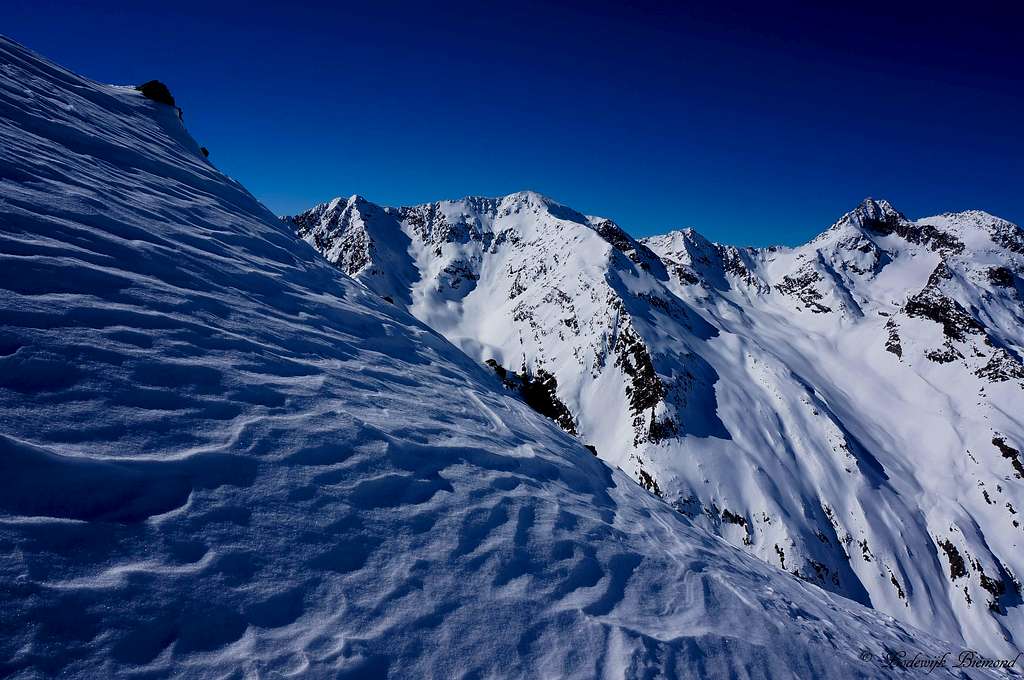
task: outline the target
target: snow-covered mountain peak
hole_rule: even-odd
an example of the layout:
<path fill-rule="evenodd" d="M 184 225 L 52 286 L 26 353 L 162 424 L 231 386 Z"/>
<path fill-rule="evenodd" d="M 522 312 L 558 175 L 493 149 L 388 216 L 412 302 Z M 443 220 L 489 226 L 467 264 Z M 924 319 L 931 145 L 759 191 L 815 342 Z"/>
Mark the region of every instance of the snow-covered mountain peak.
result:
<path fill-rule="evenodd" d="M 767 289 L 767 284 L 758 276 L 753 273 L 754 259 L 761 256 L 755 249 L 718 244 L 710 241 L 694 228 L 687 227 L 656 236 L 644 238 L 640 241 L 661 258 L 676 281 L 684 285 L 699 285 L 706 288 L 728 290 L 739 287 L 752 294 L 759 294 Z"/>
<path fill-rule="evenodd" d="M 904 215 L 893 207 L 891 203 L 884 199 L 876 200 L 868 196 L 852 211 L 842 218 L 857 222 L 862 226 L 866 226 L 873 222 L 886 222 L 905 219 Z"/>
<path fill-rule="evenodd" d="M 696 246 L 701 249 L 710 248 L 713 244 L 708 240 L 693 227 L 682 227 L 665 233 L 640 239 L 651 247 L 657 246 L 658 252 L 683 252 Z"/>
<path fill-rule="evenodd" d="M 556 206 L 561 207 L 561 205 L 549 197 L 532 190 L 523 190 L 503 196 L 497 198 L 503 206 L 516 205 L 524 205 L 534 207 L 546 208 L 550 206 Z M 473 197 L 467 197 L 466 201 Z"/>
<path fill-rule="evenodd" d="M 859 238 L 871 238 L 872 234 L 878 234 L 905 220 L 905 216 L 897 210 L 886 200 L 877 200 L 867 197 L 853 209 L 843 215 L 830 227 L 813 238 L 806 246 L 820 247 L 824 244 L 842 242 L 851 243 Z"/>
<path fill-rule="evenodd" d="M 709 256 L 718 249 L 718 245 L 710 241 L 694 228 L 690 227 L 684 227 L 659 235 L 644 238 L 640 240 L 661 256 L 679 264 L 693 265 L 695 261 Z"/>
<path fill-rule="evenodd" d="M 488 248 L 512 241 L 525 241 L 547 246 L 550 239 L 571 243 L 592 242 L 591 232 L 611 246 L 607 253 L 617 250 L 649 269 L 659 267 L 657 260 L 644 246 L 613 222 L 601 217 L 587 216 L 535 191 L 522 191 L 497 198 L 474 196 L 428 204 L 395 208 L 382 208 L 357 197 L 341 199 L 318 205 L 299 215 L 283 218 L 293 224 L 300 235 L 322 252 L 330 251 L 328 257 L 332 262 L 343 263 L 346 271 L 354 275 L 367 261 L 363 255 L 353 258 L 349 250 L 357 247 L 362 252 L 374 247 L 390 249 L 395 257 L 408 254 L 405 242 L 391 243 L 391 237 L 378 232 L 392 230 L 394 220 L 408 225 L 409 234 L 439 253 L 443 250 L 456 259 L 463 259 L 471 242 Z M 363 219 L 352 220 L 356 214 Z"/>
<path fill-rule="evenodd" d="M 1024 229 L 1009 221 L 982 210 L 969 210 L 957 212 L 949 212 L 916 220 L 914 224 L 921 228 L 934 228 L 957 237 L 971 254 L 980 254 L 985 251 L 1000 251 L 1009 256 L 1015 254 L 1024 255 Z"/>
<path fill-rule="evenodd" d="M 912 220 L 891 206 L 888 202 L 866 199 L 857 208 L 843 216 L 835 225 L 810 243 L 817 245 L 838 240 L 848 246 L 859 247 L 867 241 L 892 254 L 903 250 L 919 252 L 930 251 L 945 257 L 960 255 L 967 249 L 987 247 L 994 233 L 1002 230 L 1016 231 L 1015 226 L 984 211 L 974 210 Z"/>
<path fill-rule="evenodd" d="M 366 198 L 358 194 L 353 194 L 348 196 L 337 196 L 329 200 L 314 206 L 312 210 L 316 210 L 324 214 L 337 214 L 338 212 L 363 206 L 372 205 Z"/>

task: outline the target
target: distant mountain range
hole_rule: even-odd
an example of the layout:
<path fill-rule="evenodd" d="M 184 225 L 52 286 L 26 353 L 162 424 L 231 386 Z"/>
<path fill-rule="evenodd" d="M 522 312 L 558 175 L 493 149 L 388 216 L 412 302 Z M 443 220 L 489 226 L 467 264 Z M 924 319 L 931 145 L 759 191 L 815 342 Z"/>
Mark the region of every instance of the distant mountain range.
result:
<path fill-rule="evenodd" d="M 609 219 L 585 215 L 534 192 L 524 192 L 498 198 L 468 198 L 400 208 L 381 207 L 358 196 L 334 200 L 285 219 L 298 234 L 332 263 L 382 297 L 438 331 L 476 361 L 490 364 L 500 382 L 693 521 L 764 560 L 808 581 L 946 638 L 991 653 L 1008 654 L 1024 640 L 1021 582 L 1024 570 L 1024 314 L 1024 232 L 1017 226 L 979 210 L 910 220 L 885 201 L 866 200 L 810 242 L 798 247 L 740 248 L 710 242 L 691 228 L 637 241 Z"/>

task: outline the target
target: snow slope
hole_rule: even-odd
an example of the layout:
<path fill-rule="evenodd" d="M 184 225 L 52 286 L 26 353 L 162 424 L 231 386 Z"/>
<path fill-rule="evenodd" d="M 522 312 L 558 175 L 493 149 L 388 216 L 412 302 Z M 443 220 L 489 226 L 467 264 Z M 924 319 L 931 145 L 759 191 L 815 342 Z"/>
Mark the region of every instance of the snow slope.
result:
<path fill-rule="evenodd" d="M 983 212 L 949 214 L 911 222 L 885 202 L 866 201 L 811 242 L 798 248 L 745 249 L 711 243 L 690 229 L 637 242 L 609 220 L 587 216 L 530 191 L 495 199 L 473 198 L 402 208 L 381 208 L 360 197 L 338 199 L 287 219 L 297 233 L 339 267 L 446 336 L 472 357 L 547 385 L 561 425 L 703 527 L 805 580 L 987 653 L 1013 655 L 1024 637 L 1022 524 L 1018 511 L 1024 504 L 1024 390 L 1024 283 L 1024 231 Z"/>
<path fill-rule="evenodd" d="M 17 677 L 650 677 L 875 677 L 889 672 L 859 655 L 888 648 L 940 654 L 947 645 L 869 609 L 814 588 L 706 534 L 503 390 L 492 375 L 431 330 L 320 260 L 247 192 L 207 163 L 171 108 L 147 100 L 131 89 L 99 85 L 64 70 L 4 38 L 0 43 L 0 673 Z"/>

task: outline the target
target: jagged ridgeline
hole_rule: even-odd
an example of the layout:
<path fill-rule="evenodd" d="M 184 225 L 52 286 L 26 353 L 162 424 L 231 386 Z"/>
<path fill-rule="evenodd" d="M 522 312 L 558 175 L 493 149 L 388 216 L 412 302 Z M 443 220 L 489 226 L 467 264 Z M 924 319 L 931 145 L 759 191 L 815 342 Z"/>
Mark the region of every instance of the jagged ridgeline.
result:
<path fill-rule="evenodd" d="M 379 207 L 358 196 L 332 201 L 287 219 L 298 234 L 339 267 L 444 335 L 476 361 L 491 363 L 511 390 L 698 524 L 798 577 L 980 649 L 1008 652 L 1024 632 L 1024 613 L 1017 605 L 1024 568 L 1023 533 L 1017 512 L 1024 495 L 1015 460 L 1024 438 L 1018 414 L 1024 412 L 1024 239 L 1020 227 L 978 210 L 911 220 L 884 201 L 866 200 L 811 242 L 798 247 L 742 248 L 711 243 L 691 228 L 637 241 L 610 220 L 584 215 L 534 192 L 496 198 L 472 198 L 399 208 Z M 956 548 L 964 564 L 952 575 L 948 545 Z"/>

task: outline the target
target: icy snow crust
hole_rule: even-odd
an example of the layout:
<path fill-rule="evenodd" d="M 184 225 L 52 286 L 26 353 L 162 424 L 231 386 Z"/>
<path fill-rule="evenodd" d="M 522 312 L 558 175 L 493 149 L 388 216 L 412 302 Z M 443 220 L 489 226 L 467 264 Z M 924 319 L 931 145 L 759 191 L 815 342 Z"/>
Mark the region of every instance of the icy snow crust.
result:
<path fill-rule="evenodd" d="M 707 535 L 499 388 L 493 377 L 432 331 L 325 263 L 241 187 L 211 167 L 171 110 L 127 89 L 99 85 L 78 77 L 6 40 L 0 40 L 0 632 L 0 672 L 18 677 L 285 677 L 681 677 L 869 677 L 886 672 L 857 658 L 861 649 L 908 648 L 938 654 L 946 644 L 793 578 Z"/>

